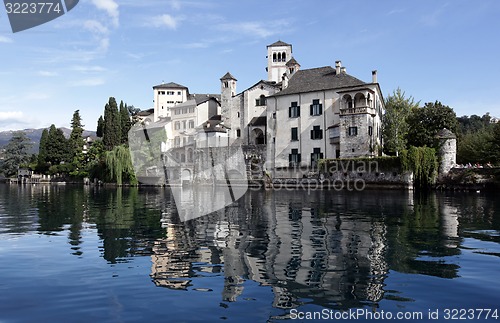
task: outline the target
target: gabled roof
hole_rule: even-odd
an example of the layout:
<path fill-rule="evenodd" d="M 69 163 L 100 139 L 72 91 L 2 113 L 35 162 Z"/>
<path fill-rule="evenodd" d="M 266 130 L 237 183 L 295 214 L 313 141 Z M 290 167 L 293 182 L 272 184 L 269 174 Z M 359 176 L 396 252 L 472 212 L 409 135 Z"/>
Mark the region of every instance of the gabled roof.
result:
<path fill-rule="evenodd" d="M 296 61 L 294 57 L 292 57 L 286 64 L 286 66 L 290 66 L 299 65 L 300 67 L 300 64 Z"/>
<path fill-rule="evenodd" d="M 160 88 L 166 88 L 171 89 L 169 88 L 182 89 L 188 89 L 188 88 L 184 86 L 173 82 L 168 82 L 170 83 L 163 83 L 159 85 L 153 86 L 153 89 Z"/>
<path fill-rule="evenodd" d="M 279 96 L 309 92 L 313 92 L 334 89 L 338 89 L 366 84 L 366 83 L 356 78 L 345 73 L 336 74 L 336 70 L 330 66 L 301 70 L 297 71 L 291 78 L 287 88 L 273 95 L 274 96 Z"/>
<path fill-rule="evenodd" d="M 280 83 L 277 83 L 273 81 L 261 80 L 256 83 L 248 88 L 237 94 L 234 96 L 238 96 L 251 89 L 256 87 L 261 84 L 273 87 L 278 88 L 280 87 Z"/>
<path fill-rule="evenodd" d="M 286 46 L 291 46 L 291 44 L 286 43 L 280 40 L 278 40 L 278 41 L 274 43 L 267 46 L 267 47 L 271 47 Z"/>
<path fill-rule="evenodd" d="M 237 79 L 233 76 L 232 76 L 230 72 L 227 72 L 224 76 L 219 79 L 222 80 L 226 80 L 228 79 L 237 81 Z"/>
<path fill-rule="evenodd" d="M 221 118 L 218 120 L 212 117 L 212 118 L 203 123 L 201 126 L 197 127 L 197 128 L 199 132 L 217 132 L 226 133 L 229 128 L 225 126 L 221 120 L 219 120 L 223 118 Z"/>
<path fill-rule="evenodd" d="M 189 96 L 189 100 L 195 100 L 197 106 L 203 103 L 212 99 L 217 101 L 219 103 L 221 100 L 221 95 L 219 94 L 201 94 L 195 93 L 197 94 L 192 94 Z"/>

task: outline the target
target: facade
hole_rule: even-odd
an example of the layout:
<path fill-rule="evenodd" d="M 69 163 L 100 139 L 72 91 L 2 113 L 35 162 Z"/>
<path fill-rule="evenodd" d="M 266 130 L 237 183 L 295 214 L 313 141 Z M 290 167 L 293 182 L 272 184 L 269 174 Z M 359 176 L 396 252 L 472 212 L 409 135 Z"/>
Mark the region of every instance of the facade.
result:
<path fill-rule="evenodd" d="M 186 162 L 193 153 L 182 152 L 183 146 L 196 151 L 198 140 L 201 148 L 212 142 L 215 147 L 228 146 L 242 146 L 253 151 L 261 151 L 263 156 L 252 156 L 252 160 L 261 160 L 267 170 L 272 170 L 273 177 L 278 177 L 283 169 L 288 177 L 297 166 L 315 169 L 320 159 L 333 158 L 375 157 L 381 153 L 383 141 L 381 127 L 384 104 L 382 93 L 377 80 L 377 72 L 373 70 L 371 82 L 365 82 L 348 74 L 340 61 L 336 61 L 335 67 L 327 66 L 303 70 L 292 54 L 292 45 L 279 41 L 267 46 L 267 80 L 261 80 L 237 94 L 237 79 L 229 72 L 220 78 L 221 95 L 190 94 L 187 87 L 173 82 L 154 86 L 154 121 L 163 120 L 171 130 L 165 148 L 174 149 L 178 161 Z M 205 122 L 210 130 L 201 131 Z M 218 116 L 215 123 L 210 121 L 214 116 Z M 208 140 L 209 134 L 215 139 Z"/>

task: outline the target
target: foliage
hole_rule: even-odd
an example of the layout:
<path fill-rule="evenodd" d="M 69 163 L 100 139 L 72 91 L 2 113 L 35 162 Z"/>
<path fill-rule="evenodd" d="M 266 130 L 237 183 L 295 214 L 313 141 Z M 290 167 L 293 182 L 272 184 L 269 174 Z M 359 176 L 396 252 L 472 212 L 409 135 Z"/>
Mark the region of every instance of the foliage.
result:
<path fill-rule="evenodd" d="M 132 184 L 137 184 L 137 182 L 129 150 L 125 145 L 120 145 L 115 147 L 112 151 L 105 152 L 105 164 L 108 171 L 109 178 L 114 181 L 119 185 L 123 184 L 123 180 L 128 180 Z"/>
<path fill-rule="evenodd" d="M 355 171 L 359 167 L 365 166 L 365 171 L 371 170 L 373 171 L 375 167 L 377 171 L 382 171 L 380 172 L 389 171 L 402 171 L 402 167 L 400 158 L 395 156 L 378 156 L 380 157 L 368 158 L 370 157 L 354 158 L 323 159 L 320 160 L 318 165 L 320 169 L 326 172 L 334 170 L 343 171 L 342 167 L 346 168 L 346 171 L 352 171 L 354 166 Z"/>
<path fill-rule="evenodd" d="M 492 147 L 493 131 L 493 127 L 485 127 L 473 132 L 469 132 L 459 138 L 457 148 L 457 163 L 462 164 L 467 164 L 469 163 L 474 164 L 478 163 L 485 164 L 494 160 L 493 154 L 496 150 Z"/>
<path fill-rule="evenodd" d="M 417 147 L 411 146 L 408 150 L 403 151 L 401 155 L 401 162 L 403 170 L 408 171 L 412 171 L 414 175 L 414 186 L 418 189 L 425 189 L 435 183 L 437 176 L 439 164 L 435 149 L 427 147 Z"/>
<path fill-rule="evenodd" d="M 93 143 L 89 149 L 85 157 L 86 157 L 84 164 L 84 168 L 87 173 L 89 178 L 94 179 L 96 178 L 103 179 L 106 177 L 105 169 L 104 156 L 104 151 L 105 153 L 103 142 L 99 140 Z"/>
<path fill-rule="evenodd" d="M 450 107 L 443 105 L 441 102 L 437 101 L 434 103 L 426 103 L 423 108 L 414 108 L 408 117 L 408 122 L 409 130 L 407 134 L 407 139 L 408 145 L 418 147 L 428 146 L 429 147 L 437 147 L 438 143 L 435 137 L 440 130 L 446 128 L 454 133 L 457 133 L 458 124 L 455 112 Z"/>
<path fill-rule="evenodd" d="M 493 161 L 496 165 L 500 165 L 500 122 L 497 122 L 494 127 L 492 134 L 492 138 L 490 140 L 491 150 L 492 156 L 491 154 L 492 163 Z"/>
<path fill-rule="evenodd" d="M 70 158 L 68 142 L 63 133 L 61 129 L 56 128 L 55 125 L 51 125 L 48 132 L 47 140 L 45 144 L 46 157 L 43 162 L 48 163 L 52 165 L 59 165 L 60 163 L 69 161 Z"/>
<path fill-rule="evenodd" d="M 126 103 L 125 105 L 122 100 L 120 103 L 120 107 L 119 111 L 120 119 L 121 139 L 120 140 L 121 144 L 125 144 L 128 143 L 128 133 L 131 128 L 131 122 L 129 112 L 129 110 Z"/>
<path fill-rule="evenodd" d="M 457 118 L 458 124 L 458 135 L 465 135 L 470 133 L 474 133 L 482 130 L 485 128 L 489 128 L 492 126 L 491 121 L 491 116 L 487 113 L 481 117 L 477 115 L 471 115 L 470 117 L 466 116 L 459 117 Z"/>
<path fill-rule="evenodd" d="M 103 115 L 101 115 L 98 120 L 97 125 L 96 136 L 100 138 L 104 137 L 103 136 L 104 130 L 104 120 L 102 116 Z"/>
<path fill-rule="evenodd" d="M 31 145 L 30 141 L 25 132 L 21 131 L 13 132 L 13 136 L 5 147 L 4 158 L 2 166 L 2 171 L 6 177 L 12 176 L 17 174 L 17 171 L 20 166 L 29 162 L 30 158 L 28 152 Z"/>
<path fill-rule="evenodd" d="M 418 108 L 419 102 L 415 102 L 412 96 L 405 98 L 405 93 L 399 88 L 386 98 L 385 107 L 385 113 L 383 119 L 383 126 L 382 131 L 383 135 L 384 147 L 385 152 L 389 154 L 394 154 L 398 156 L 400 151 L 404 150 L 406 147 L 408 128 L 408 124 L 407 119 L 413 109 Z"/>
<path fill-rule="evenodd" d="M 39 172 L 44 172 L 48 170 L 47 159 L 47 153 L 48 155 L 47 148 L 48 136 L 49 132 L 48 129 L 44 129 L 42 133 L 39 145 L 39 150 L 36 169 Z"/>
<path fill-rule="evenodd" d="M 104 119 L 103 144 L 104 143 L 105 150 L 109 151 L 113 150 L 114 147 L 119 145 L 121 141 L 121 126 L 118 108 L 115 98 L 111 97 L 110 96 L 109 101 L 105 106 Z"/>
<path fill-rule="evenodd" d="M 72 129 L 68 143 L 69 149 L 69 160 L 73 165 L 74 168 L 72 176 L 76 176 L 83 174 L 79 174 L 81 165 L 84 159 L 83 152 L 83 147 L 85 143 L 83 137 L 82 137 L 84 129 L 81 123 L 81 118 L 78 110 L 76 110 L 73 115 L 71 123 Z"/>

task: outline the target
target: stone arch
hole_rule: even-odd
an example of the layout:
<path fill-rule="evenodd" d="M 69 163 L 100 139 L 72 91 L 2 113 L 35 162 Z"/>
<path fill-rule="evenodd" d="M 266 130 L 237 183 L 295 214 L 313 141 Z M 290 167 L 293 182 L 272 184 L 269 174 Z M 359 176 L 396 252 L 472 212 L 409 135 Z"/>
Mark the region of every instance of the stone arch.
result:
<path fill-rule="evenodd" d="M 362 93 L 357 93 L 354 98 L 354 105 L 355 107 L 359 107 L 366 106 L 366 98 L 364 94 Z"/>
<path fill-rule="evenodd" d="M 345 108 L 349 108 L 347 109 L 353 108 L 353 101 L 351 95 L 347 94 L 345 94 L 342 99 L 345 105 Z"/>
<path fill-rule="evenodd" d="M 250 143 L 257 145 L 265 144 L 265 137 L 263 132 L 260 128 L 256 128 L 252 130 L 251 134 L 252 142 Z"/>

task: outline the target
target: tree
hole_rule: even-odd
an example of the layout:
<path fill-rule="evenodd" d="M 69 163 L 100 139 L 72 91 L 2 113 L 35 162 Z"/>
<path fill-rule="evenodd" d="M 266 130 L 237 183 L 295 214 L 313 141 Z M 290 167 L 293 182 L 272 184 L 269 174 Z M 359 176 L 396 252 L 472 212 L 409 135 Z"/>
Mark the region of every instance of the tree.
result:
<path fill-rule="evenodd" d="M 385 112 L 383 120 L 383 128 L 382 130 L 383 134 L 384 150 L 389 154 L 393 154 L 397 155 L 406 148 L 408 128 L 408 124 L 407 119 L 412 110 L 413 109 L 418 108 L 419 102 L 414 102 L 414 98 L 411 96 L 405 99 L 405 93 L 399 88 L 393 92 L 394 93 L 386 98 L 385 107 Z"/>
<path fill-rule="evenodd" d="M 104 129 L 104 120 L 102 116 L 103 115 L 101 115 L 98 120 L 97 124 L 97 128 L 96 135 L 97 137 L 101 138 L 103 137 Z"/>
<path fill-rule="evenodd" d="M 492 160 L 495 164 L 499 165 L 500 163 L 500 122 L 497 122 L 494 127 L 492 137 L 490 141 L 491 146 Z"/>
<path fill-rule="evenodd" d="M 83 126 L 81 123 L 81 117 L 78 110 L 76 110 L 73 115 L 71 123 L 72 130 L 70 136 L 68 144 L 69 144 L 70 153 L 71 159 L 78 155 L 82 153 L 83 145 L 84 145 L 83 132 L 84 131 Z"/>
<path fill-rule="evenodd" d="M 44 129 L 42 133 L 39 145 L 39 150 L 37 164 L 37 171 L 43 172 L 46 171 L 47 167 L 47 148 L 48 136 L 49 132 L 48 129 Z"/>
<path fill-rule="evenodd" d="M 441 102 L 437 101 L 434 103 L 426 103 L 424 107 L 420 108 L 414 108 L 407 119 L 409 128 L 407 136 L 408 145 L 418 147 L 427 146 L 436 148 L 438 144 L 436 138 L 437 133 L 444 128 L 446 128 L 454 133 L 457 133 L 458 124 L 455 112 L 450 107 L 443 105 Z"/>
<path fill-rule="evenodd" d="M 457 148 L 457 162 L 461 164 L 465 164 L 469 163 L 473 164 L 478 163 L 484 164 L 493 160 L 492 153 L 496 150 L 492 147 L 493 133 L 493 129 L 490 127 L 485 127 L 474 132 L 469 132 L 459 138 Z"/>
<path fill-rule="evenodd" d="M 4 175 L 8 177 L 15 175 L 17 172 L 18 168 L 24 164 L 29 162 L 30 156 L 28 152 L 31 145 L 30 141 L 25 132 L 21 131 L 16 131 L 5 147 L 4 159 L 2 167 Z"/>
<path fill-rule="evenodd" d="M 137 184 L 137 182 L 129 150 L 125 145 L 120 145 L 115 147 L 112 151 L 105 152 L 105 159 L 106 167 L 108 170 L 110 179 L 120 185 L 123 183 L 123 180 L 129 180 L 131 184 Z"/>
<path fill-rule="evenodd" d="M 125 144 L 128 143 L 128 133 L 131 127 L 131 123 L 128 106 L 121 101 L 120 104 L 120 108 L 119 112 L 120 116 L 121 136 L 121 144 Z"/>
<path fill-rule="evenodd" d="M 108 102 L 105 106 L 104 119 L 104 123 L 103 142 L 106 150 L 110 151 L 116 146 L 120 144 L 121 138 L 121 125 L 119 116 L 118 107 L 115 98 L 110 97 Z"/>
<path fill-rule="evenodd" d="M 68 143 L 61 129 L 56 128 L 55 125 L 51 125 L 48 133 L 46 145 L 46 150 L 47 154 L 46 161 L 52 165 L 59 165 L 60 163 L 68 161 L 69 157 L 69 150 Z"/>

